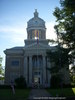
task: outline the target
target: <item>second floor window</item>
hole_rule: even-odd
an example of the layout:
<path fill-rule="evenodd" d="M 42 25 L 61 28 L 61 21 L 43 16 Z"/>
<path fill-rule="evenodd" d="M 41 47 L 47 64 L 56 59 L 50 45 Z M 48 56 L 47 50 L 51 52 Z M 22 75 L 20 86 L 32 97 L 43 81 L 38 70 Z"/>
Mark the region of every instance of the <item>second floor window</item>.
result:
<path fill-rule="evenodd" d="M 19 66 L 19 60 L 12 60 L 11 63 L 12 66 Z"/>

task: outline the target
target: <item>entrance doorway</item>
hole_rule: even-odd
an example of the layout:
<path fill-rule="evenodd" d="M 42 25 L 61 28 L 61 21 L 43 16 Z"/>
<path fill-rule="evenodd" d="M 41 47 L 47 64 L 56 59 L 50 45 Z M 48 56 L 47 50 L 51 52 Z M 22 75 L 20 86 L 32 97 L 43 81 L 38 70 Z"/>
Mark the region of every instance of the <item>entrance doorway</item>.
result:
<path fill-rule="evenodd" d="M 38 76 L 34 77 L 34 83 L 37 84 L 39 83 L 40 85 L 40 77 L 36 77 Z"/>
<path fill-rule="evenodd" d="M 36 87 L 37 88 L 40 84 L 40 80 L 41 82 L 40 78 L 41 80 L 40 76 L 34 76 L 34 87 Z"/>

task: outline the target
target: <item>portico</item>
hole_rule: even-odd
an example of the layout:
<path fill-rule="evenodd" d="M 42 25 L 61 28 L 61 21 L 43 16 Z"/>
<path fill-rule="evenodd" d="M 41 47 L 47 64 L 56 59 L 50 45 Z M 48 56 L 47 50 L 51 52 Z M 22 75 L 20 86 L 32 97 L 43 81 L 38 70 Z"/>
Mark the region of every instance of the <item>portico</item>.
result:
<path fill-rule="evenodd" d="M 47 62 L 46 58 L 47 60 L 46 54 L 45 56 L 43 50 L 41 54 L 40 53 L 40 49 L 38 52 L 38 55 L 34 54 L 36 53 L 34 52 L 30 54 L 28 53 L 27 52 L 25 53 L 30 55 L 26 55 L 25 58 L 24 68 L 25 68 L 24 72 L 24 76 L 26 76 L 26 78 L 27 84 L 31 85 L 32 84 L 37 84 L 37 86 L 39 82 L 39 85 L 43 85 L 42 86 L 47 82 L 45 81 L 49 78 L 45 78 L 47 77 L 46 74 L 47 70 L 46 72 L 47 68 Z M 29 52 L 28 49 L 27 51 Z"/>

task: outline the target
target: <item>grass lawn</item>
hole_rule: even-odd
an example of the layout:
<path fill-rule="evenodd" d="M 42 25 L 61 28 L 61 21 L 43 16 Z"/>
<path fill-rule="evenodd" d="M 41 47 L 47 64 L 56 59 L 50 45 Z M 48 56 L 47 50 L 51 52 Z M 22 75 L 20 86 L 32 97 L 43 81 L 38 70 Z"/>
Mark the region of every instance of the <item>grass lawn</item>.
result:
<path fill-rule="evenodd" d="M 55 95 L 61 96 L 70 97 L 71 96 L 75 96 L 75 88 L 63 88 L 61 89 L 47 89 L 47 91 L 53 96 L 57 96 Z"/>
<path fill-rule="evenodd" d="M 75 94 L 75 88 L 72 88 L 73 93 Z"/>
<path fill-rule="evenodd" d="M 26 100 L 28 97 L 30 90 L 31 89 L 17 89 L 16 88 L 15 93 L 14 95 L 11 89 L 0 89 L 0 100 Z"/>

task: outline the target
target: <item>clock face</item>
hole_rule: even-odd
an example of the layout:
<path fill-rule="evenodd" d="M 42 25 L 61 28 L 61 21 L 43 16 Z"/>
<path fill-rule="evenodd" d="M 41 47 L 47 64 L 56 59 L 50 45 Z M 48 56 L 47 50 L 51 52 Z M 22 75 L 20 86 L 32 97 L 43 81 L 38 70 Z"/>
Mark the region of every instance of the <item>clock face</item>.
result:
<path fill-rule="evenodd" d="M 36 26 L 38 23 L 36 20 L 35 22 Z"/>

